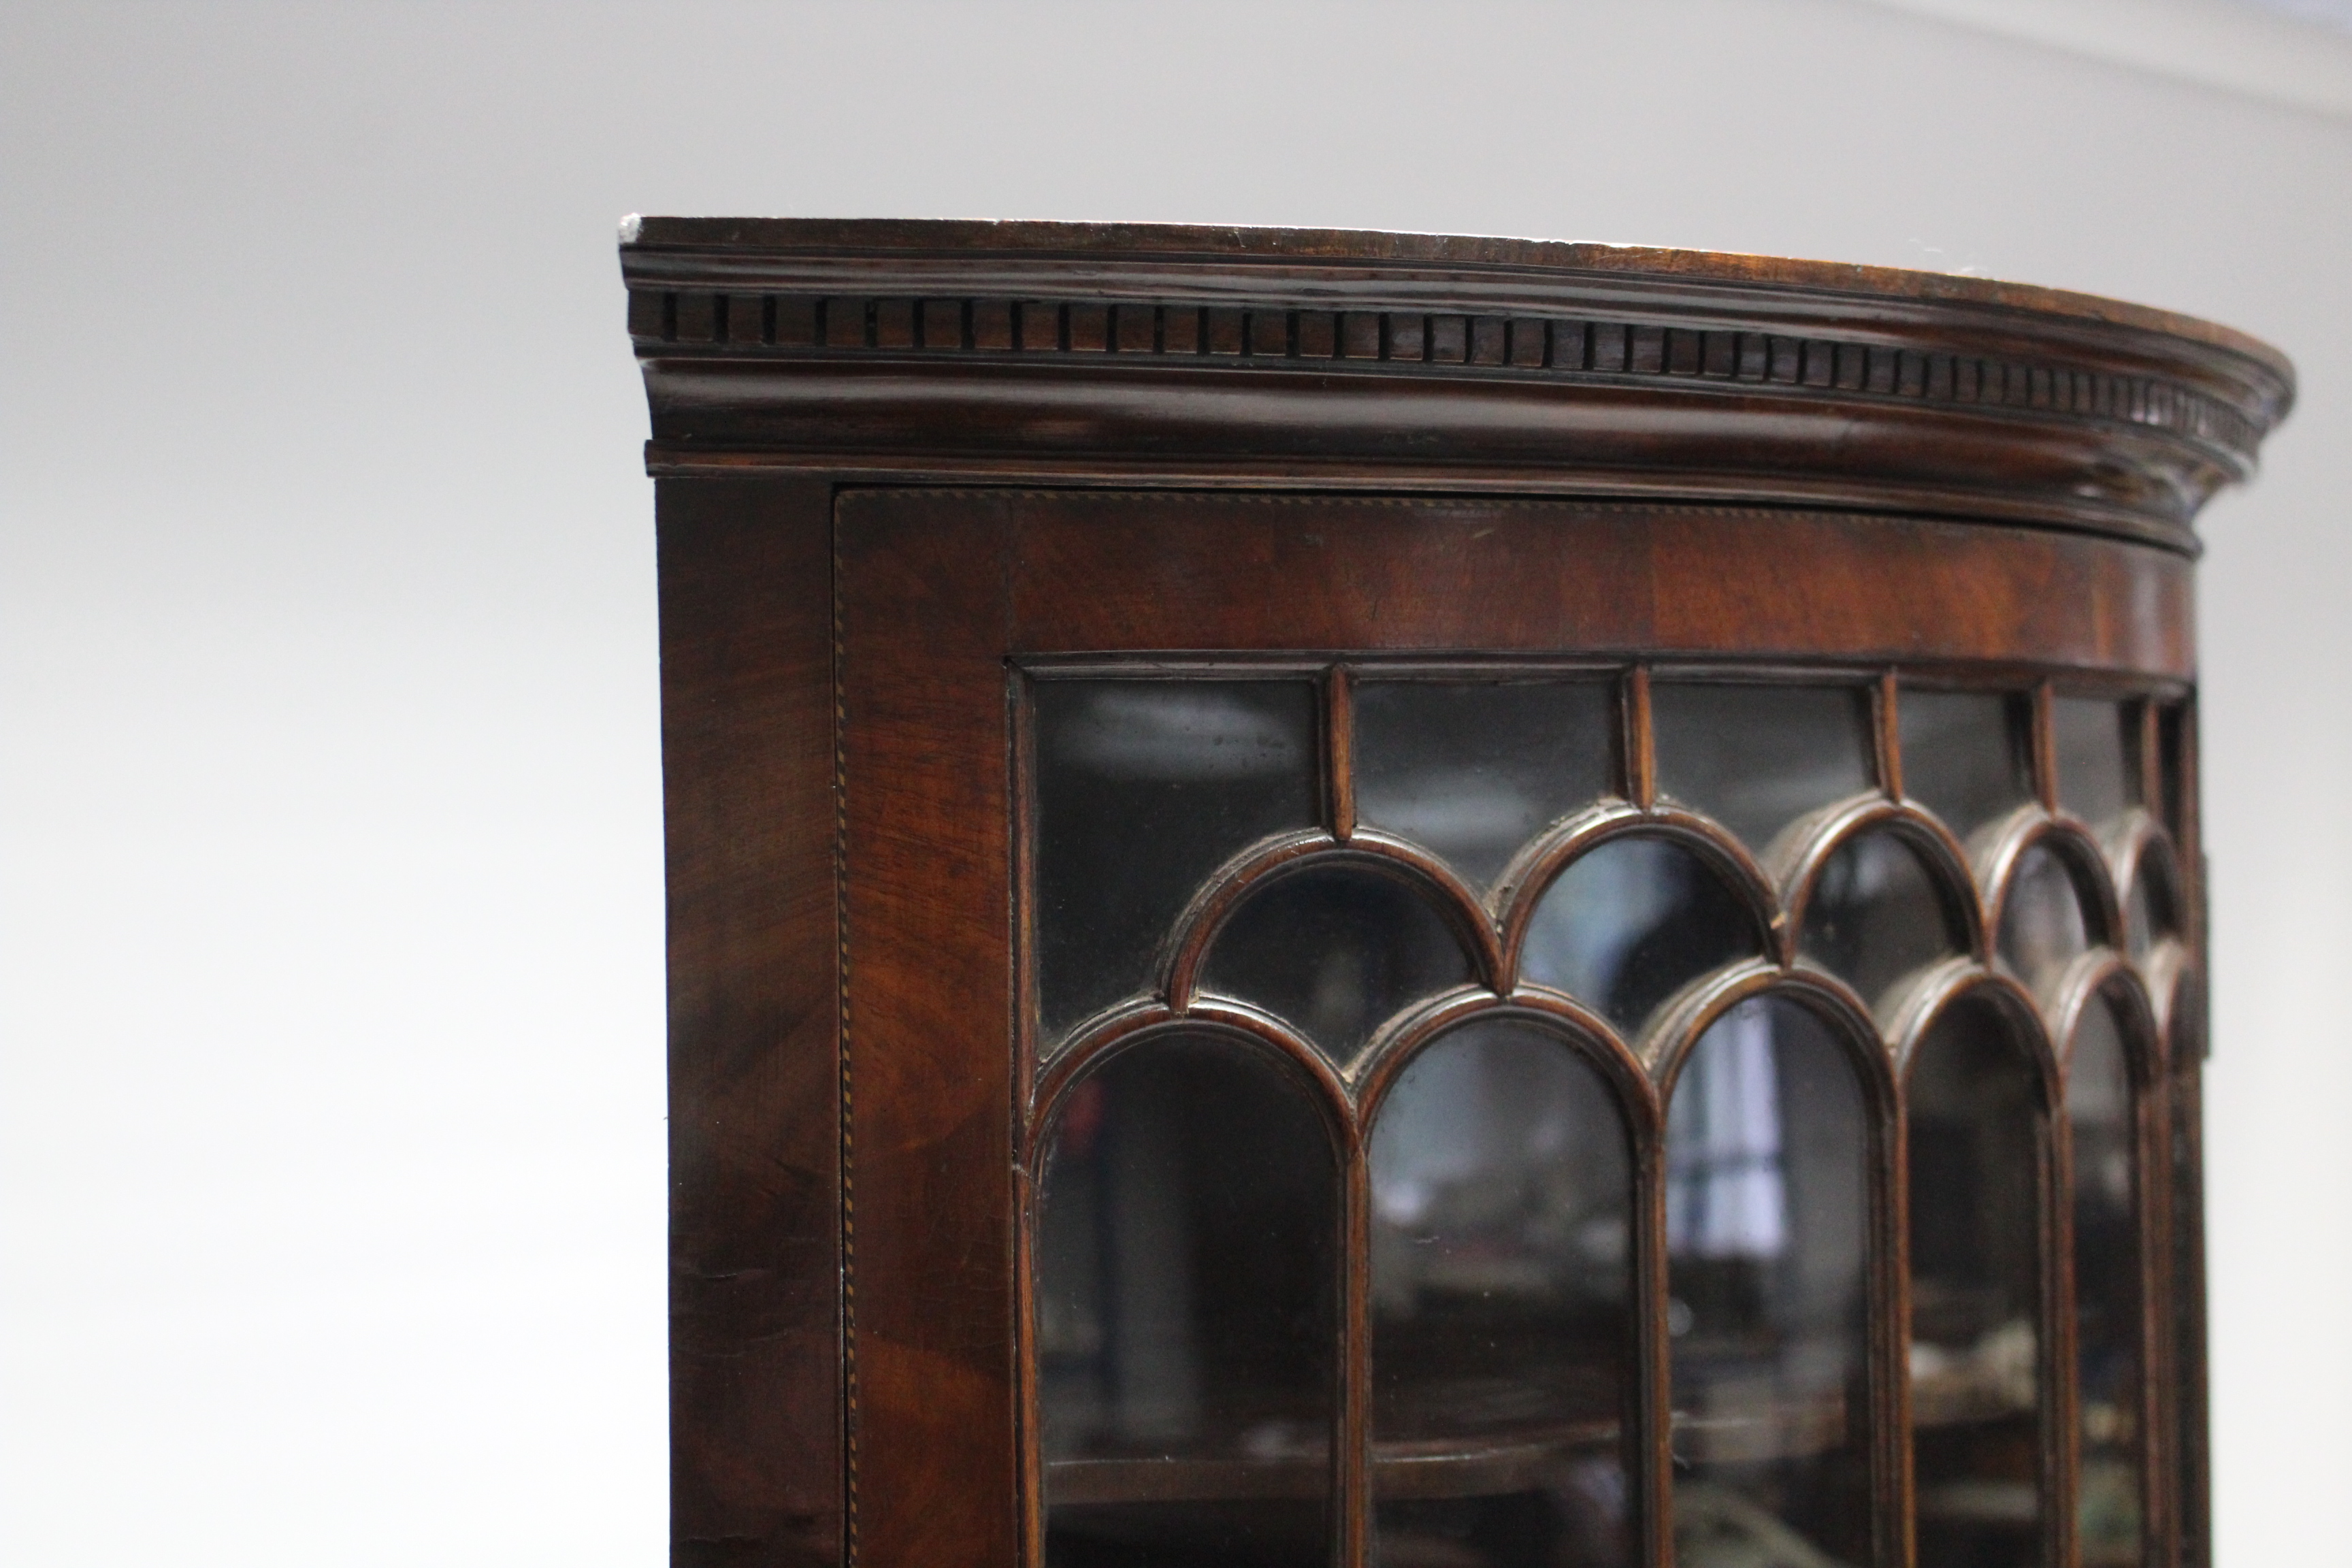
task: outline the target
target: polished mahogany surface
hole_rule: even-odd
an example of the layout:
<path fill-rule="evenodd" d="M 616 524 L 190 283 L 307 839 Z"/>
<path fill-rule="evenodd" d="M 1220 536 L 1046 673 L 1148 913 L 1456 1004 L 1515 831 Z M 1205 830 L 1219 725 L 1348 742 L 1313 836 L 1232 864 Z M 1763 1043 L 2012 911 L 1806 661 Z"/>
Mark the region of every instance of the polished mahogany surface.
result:
<path fill-rule="evenodd" d="M 2198 1074 L 2204 1041 L 2190 520 L 2291 402 L 2286 361 L 2230 331 L 2134 307 L 1972 279 L 1625 247 L 1280 229 L 645 218 L 621 248 L 659 485 L 670 900 L 674 1560 L 679 1563 L 1507 1568 L 2203 1563 L 2205 1505 Z"/>

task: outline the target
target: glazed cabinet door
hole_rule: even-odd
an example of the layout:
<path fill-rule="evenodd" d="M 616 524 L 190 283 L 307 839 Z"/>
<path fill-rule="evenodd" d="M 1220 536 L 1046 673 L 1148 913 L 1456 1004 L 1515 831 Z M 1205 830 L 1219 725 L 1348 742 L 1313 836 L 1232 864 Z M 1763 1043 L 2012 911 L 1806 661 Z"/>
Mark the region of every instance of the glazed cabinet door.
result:
<path fill-rule="evenodd" d="M 2196 1372 L 2168 1194 L 2194 1173 L 2172 1088 L 2194 1005 L 2185 561 L 2159 550 L 2062 534 L 1811 513 L 1531 501 L 988 490 L 844 490 L 835 506 L 847 1535 L 854 1561 L 898 1568 L 2030 1568 L 2171 1562 L 2179 1527 L 2158 1503 L 2197 1462 L 2171 1389 Z"/>

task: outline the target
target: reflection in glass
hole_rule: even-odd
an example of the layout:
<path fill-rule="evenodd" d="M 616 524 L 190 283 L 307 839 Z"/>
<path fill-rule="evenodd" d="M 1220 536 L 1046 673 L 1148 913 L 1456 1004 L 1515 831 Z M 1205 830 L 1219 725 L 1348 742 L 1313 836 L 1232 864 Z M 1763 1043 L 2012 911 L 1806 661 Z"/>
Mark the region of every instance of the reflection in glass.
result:
<path fill-rule="evenodd" d="M 1676 1554 L 1679 1568 L 1744 1568 L 1756 1563 L 1865 1563 L 1870 1552 L 1866 1258 L 1869 1143 L 1862 1093 L 1848 1053 L 1818 1016 L 1789 1000 L 1769 996 L 1741 1003 L 1695 1042 L 1674 1084 L 1667 1133 L 1667 1197 Z"/>
<path fill-rule="evenodd" d="M 2038 1568 L 2044 1561 L 2042 1453 L 2041 1299 L 2045 1110 L 2033 1060 L 1993 1004 L 1965 998 L 1947 1010 L 1918 1046 L 1908 1071 L 1907 1131 L 1912 1328 L 1910 1350 L 1918 1568 Z"/>
<path fill-rule="evenodd" d="M 2153 844 L 2141 852 L 2123 910 L 2127 949 L 2135 959 L 2145 958 L 2157 942 L 2178 932 L 2177 901 L 2168 858 Z"/>
<path fill-rule="evenodd" d="M 2034 798 L 2031 763 L 2031 709 L 2024 698 L 2000 693 L 1934 691 L 1903 689 L 1897 705 L 1905 791 L 1962 839 Z"/>
<path fill-rule="evenodd" d="M 1547 683 L 1362 681 L 1354 689 L 1353 754 L 1359 821 L 1412 840 L 1436 852 L 1475 885 L 1490 882 L 1518 848 L 1547 826 L 1611 791 L 1613 716 L 1609 689 L 1598 681 Z"/>
<path fill-rule="evenodd" d="M 1849 982 L 1866 1001 L 1874 1004 L 1898 979 L 1964 946 L 1965 937 L 1949 902 L 1916 849 L 1895 833 L 1878 829 L 1845 841 L 1823 864 L 1807 905 L 1801 938 L 1801 952 Z"/>
<path fill-rule="evenodd" d="M 2095 926 L 2085 915 L 2086 898 L 2063 858 L 2039 842 L 2025 849 L 2016 863 L 2002 910 L 1997 945 L 2000 958 L 2032 988 L 2045 989 L 2072 961 L 2090 948 Z"/>
<path fill-rule="evenodd" d="M 1808 811 L 1873 788 L 1868 700 L 1858 689 L 1658 682 L 1652 687 L 1654 762 L 1659 791 L 1713 817 L 1759 855 L 1781 827 Z"/>
<path fill-rule="evenodd" d="M 1696 853 L 1671 840 L 1649 836 L 1608 839 L 1579 858 L 1544 891 L 1531 917 L 1521 961 L 1522 978 L 1570 994 L 1593 1006 L 1622 1032 L 1634 1033 L 1658 1004 L 1690 981 L 1727 963 L 1759 952 L 1758 929 L 1746 905 Z"/>
<path fill-rule="evenodd" d="M 2084 1568 L 2122 1568 L 2140 1563 L 2143 1511 L 2138 1458 L 2141 1424 L 2140 1251 L 2136 1211 L 2137 1174 L 2134 1093 L 2121 1027 L 2113 1005 L 2103 996 L 2093 999 L 2078 1023 L 2067 1068 L 2066 1107 L 2072 1157 L 2079 1473 L 2076 1528 Z"/>
<path fill-rule="evenodd" d="M 1203 989 L 1255 1005 L 1285 1019 L 1342 1062 L 1355 1055 L 1377 1027 L 1403 1005 L 1473 979 L 1472 965 L 1454 931 L 1424 897 L 1398 879 L 1360 867 L 1317 867 L 1282 877 L 1253 893 L 1215 937 L 1202 973 Z"/>
<path fill-rule="evenodd" d="M 1305 681 L 1041 681 L 1034 688 L 1037 800 L 1036 920 L 1040 1008 L 1047 1036 L 1145 986 L 1157 946 L 1201 882 L 1233 856 L 1266 835 L 1313 826 L 1318 818 L 1314 689 Z"/>
<path fill-rule="evenodd" d="M 1633 1392 L 1632 1180 L 1627 1131 L 1602 1076 L 1562 1040 L 1527 1022 L 1496 1020 L 1466 1024 L 1423 1049 L 1403 1070 L 1381 1107 L 1370 1138 L 1374 1563 L 1487 1568 L 1598 1568 L 1633 1561 L 1621 1423 Z"/>
<path fill-rule="evenodd" d="M 2137 801 L 2137 726 L 2132 707 L 2113 700 L 2060 697 L 2052 703 L 2056 749 L 2060 804 L 2089 823 L 2101 824 L 2113 820 Z"/>
<path fill-rule="evenodd" d="M 1053 1568 L 1202 1568 L 1230 1563 L 1264 1568 L 1328 1568 L 1332 1489 L 1330 1450 L 1337 1321 L 1338 1169 L 1325 1121 L 1292 1068 L 1259 1050 L 1212 1036 L 1162 1037 L 1119 1054 L 1079 1083 L 1066 1101 L 1046 1152 L 1037 1236 L 1037 1330 L 1048 1564 Z"/>

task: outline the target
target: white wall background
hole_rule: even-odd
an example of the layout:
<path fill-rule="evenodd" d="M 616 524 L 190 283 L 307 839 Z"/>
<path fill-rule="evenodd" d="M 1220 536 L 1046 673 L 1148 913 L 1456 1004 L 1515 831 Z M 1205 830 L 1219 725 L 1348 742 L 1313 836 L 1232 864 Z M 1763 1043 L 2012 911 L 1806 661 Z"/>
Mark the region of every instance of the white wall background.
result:
<path fill-rule="evenodd" d="M 2340 1000 L 2352 943 L 2352 637 L 2345 487 L 2352 414 L 2352 123 L 1860 0 L 1695 0 L 1504 5 L 37 5 L 0 11 L 0 1560 L 21 1564 L 650 1564 L 664 1555 L 661 923 L 650 492 L 612 242 L 622 212 L 1103 217 L 1375 226 L 1641 241 L 1982 271 L 2198 311 L 2271 338 L 2302 365 L 2305 397 L 2255 488 L 2210 510 L 2202 589 L 2219 1046 L 2210 1080 L 2220 1526 L 2224 1568 L 2322 1560 L 2352 1456 L 2352 1056 Z"/>

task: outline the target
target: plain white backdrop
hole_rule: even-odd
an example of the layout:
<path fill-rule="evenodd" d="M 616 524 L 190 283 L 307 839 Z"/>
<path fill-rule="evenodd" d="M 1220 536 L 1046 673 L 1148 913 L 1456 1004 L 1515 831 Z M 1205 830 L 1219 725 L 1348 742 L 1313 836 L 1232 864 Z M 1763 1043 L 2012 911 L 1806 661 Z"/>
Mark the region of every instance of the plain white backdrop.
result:
<path fill-rule="evenodd" d="M 11 1565 L 652 1564 L 665 1554 L 662 936 L 651 494 L 612 243 L 623 212 L 1108 218 L 1371 226 L 1647 242 L 1979 271 L 2204 313 L 2271 339 L 2301 365 L 2304 395 L 2255 487 L 2210 509 L 2201 587 L 2217 1038 L 2210 1087 L 2219 1522 L 2223 1568 L 2323 1560 L 2352 1455 L 2352 552 L 2343 504 L 2352 451 L 2352 123 L 1859 0 L 1673 0 L 1589 5 L 40 5 L 0 9 L 0 1554 Z"/>

